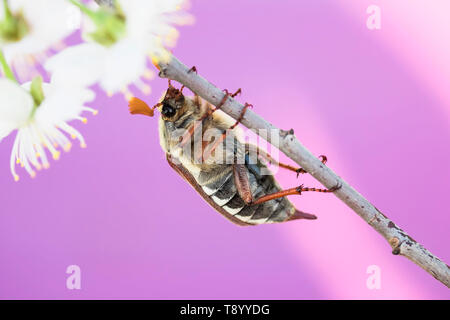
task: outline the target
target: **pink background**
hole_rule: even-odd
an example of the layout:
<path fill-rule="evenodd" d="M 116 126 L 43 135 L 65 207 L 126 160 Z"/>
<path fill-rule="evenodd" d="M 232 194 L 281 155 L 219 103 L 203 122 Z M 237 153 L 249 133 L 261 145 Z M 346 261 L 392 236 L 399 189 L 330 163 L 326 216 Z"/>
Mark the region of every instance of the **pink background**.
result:
<path fill-rule="evenodd" d="M 210 208 L 166 163 L 158 142 L 157 119 L 129 116 L 123 96 L 107 97 L 97 89 L 98 98 L 92 105 L 101 111 L 97 117 L 89 117 L 89 125 L 77 124 L 89 144 L 86 150 L 76 146 L 33 180 L 21 170 L 22 181 L 14 183 L 9 171 L 9 159 L 13 136 L 0 143 L 0 298 L 32 298 L 84 299 L 103 298 L 174 299 L 248 299 L 449 299 L 448 289 L 405 258 L 393 256 L 387 242 L 333 195 L 311 194 L 290 198 L 298 207 L 318 215 L 319 220 L 243 228 L 231 224 Z M 244 89 L 239 100 L 251 102 L 257 112 L 281 128 L 294 128 L 299 139 L 315 154 L 327 154 L 331 167 L 412 236 L 445 261 L 450 262 L 449 235 L 450 216 L 447 204 L 450 176 L 447 166 L 450 160 L 450 41 L 449 2 L 443 1 L 328 1 L 196 0 L 190 10 L 196 17 L 196 25 L 181 28 L 181 38 L 173 53 L 188 65 L 196 65 L 200 73 L 221 88 Z M 380 5 L 382 12 L 382 30 L 367 30 L 365 9 L 371 4 Z M 72 264 L 80 266 L 82 273 L 82 290 L 67 290 L 65 269 Z M 375 264 L 381 268 L 381 290 L 368 290 L 366 268 Z M 167 85 L 166 80 L 152 80 L 153 93 L 144 99 L 154 104 Z M 291 173 L 279 172 L 281 185 L 292 187 L 301 183 Z M 300 180 L 310 187 L 320 185 L 307 176 Z"/>

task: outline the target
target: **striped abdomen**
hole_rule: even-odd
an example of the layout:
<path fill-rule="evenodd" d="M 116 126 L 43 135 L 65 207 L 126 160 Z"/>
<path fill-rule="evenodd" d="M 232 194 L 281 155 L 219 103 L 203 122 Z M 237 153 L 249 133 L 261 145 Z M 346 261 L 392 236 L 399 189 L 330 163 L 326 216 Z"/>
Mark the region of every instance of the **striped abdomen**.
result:
<path fill-rule="evenodd" d="M 285 221 L 294 214 L 295 209 L 291 202 L 286 198 L 274 199 L 258 205 L 246 205 L 238 193 L 234 181 L 233 171 L 231 165 L 224 165 L 221 169 L 221 175 L 212 175 L 211 173 L 201 172 L 197 178 L 197 182 L 199 183 L 203 190 L 210 198 L 215 203 L 230 215 L 246 224 L 258 224 L 280 222 Z M 280 191 L 280 187 L 272 175 L 260 175 L 262 163 L 254 165 L 246 164 L 253 199 L 257 199 L 262 196 Z M 211 176 L 215 178 L 211 182 Z"/>

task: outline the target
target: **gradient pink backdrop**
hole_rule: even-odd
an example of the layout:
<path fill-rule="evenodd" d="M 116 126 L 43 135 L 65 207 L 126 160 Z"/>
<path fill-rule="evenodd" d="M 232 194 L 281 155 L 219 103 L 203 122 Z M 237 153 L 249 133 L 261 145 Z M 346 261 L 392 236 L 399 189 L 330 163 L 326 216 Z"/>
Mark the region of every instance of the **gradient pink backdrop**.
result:
<path fill-rule="evenodd" d="M 9 158 L 13 136 L 0 143 L 0 298 L 65 299 L 119 298 L 158 299 L 341 299 L 449 299 L 448 289 L 405 258 L 392 256 L 387 242 L 333 195 L 311 194 L 291 198 L 299 208 L 318 214 L 318 220 L 245 228 L 235 226 L 213 211 L 166 163 L 158 142 L 156 119 L 129 116 L 123 96 L 107 97 L 98 90 L 98 98 L 92 105 L 100 110 L 98 117 L 89 117 L 89 125 L 79 125 L 88 143 L 88 149 L 75 148 L 33 179 L 24 176 L 15 184 L 9 172 Z M 282 128 L 293 128 L 301 141 L 315 154 L 327 154 L 330 166 L 392 219 L 444 261 L 450 262 L 448 191 L 450 187 L 450 173 L 447 166 L 450 160 L 450 41 L 449 1 L 326 1 L 198 0 L 193 2 L 191 11 L 196 17 L 196 25 L 182 28 L 175 55 L 188 65 L 196 65 L 200 73 L 221 88 L 243 88 L 242 102 L 252 102 L 255 111 Z M 72 264 L 80 265 L 82 272 L 82 290 L 66 290 L 66 267 Z M 366 8 L 371 4 L 380 5 L 382 12 L 382 28 L 373 32 L 366 27 Z M 381 267 L 381 290 L 368 290 L 366 269 L 370 264 Z M 153 93 L 146 98 L 151 104 L 157 100 L 167 85 L 165 80 L 155 79 L 152 83 Z M 299 185 L 294 175 L 280 171 L 278 176 L 285 187 Z M 319 186 L 313 179 L 300 177 L 306 185 Z"/>

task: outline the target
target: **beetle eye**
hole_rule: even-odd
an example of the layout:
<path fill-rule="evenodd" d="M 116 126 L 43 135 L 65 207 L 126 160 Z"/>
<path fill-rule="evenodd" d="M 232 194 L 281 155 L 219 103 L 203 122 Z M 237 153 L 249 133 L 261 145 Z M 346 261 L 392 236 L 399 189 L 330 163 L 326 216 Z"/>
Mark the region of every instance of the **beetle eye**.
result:
<path fill-rule="evenodd" d="M 176 113 L 176 109 L 170 105 L 166 103 L 164 103 L 161 112 L 164 117 L 169 118 L 173 117 Z"/>

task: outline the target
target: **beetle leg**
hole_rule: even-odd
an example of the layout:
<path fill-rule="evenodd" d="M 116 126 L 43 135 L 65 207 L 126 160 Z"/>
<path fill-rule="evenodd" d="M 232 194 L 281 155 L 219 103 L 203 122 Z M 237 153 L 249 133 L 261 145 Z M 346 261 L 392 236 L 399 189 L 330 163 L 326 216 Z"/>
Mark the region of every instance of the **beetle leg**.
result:
<path fill-rule="evenodd" d="M 278 192 L 263 196 L 257 199 L 253 202 L 250 204 L 254 205 L 263 203 L 272 200 L 291 195 L 301 195 L 302 192 L 307 191 L 330 193 L 335 191 L 341 188 L 342 186 L 341 184 L 337 184 L 336 186 L 330 189 L 320 189 L 316 188 L 304 187 L 305 186 L 301 185 L 298 187 L 280 191 Z"/>
<path fill-rule="evenodd" d="M 235 185 L 239 195 L 244 201 L 246 204 L 250 204 L 253 202 L 253 198 L 249 181 L 247 173 L 248 170 L 244 164 L 233 164 L 233 172 Z"/>
<path fill-rule="evenodd" d="M 229 96 L 231 96 L 228 91 L 228 90 L 224 89 L 225 94 L 221 101 L 216 107 L 212 109 L 208 109 L 207 111 L 199 120 L 194 122 L 194 123 L 187 131 L 182 137 L 180 143 L 180 147 L 184 147 L 191 139 L 195 131 L 203 122 L 203 121 L 217 110 L 221 108 L 226 101 Z"/>
<path fill-rule="evenodd" d="M 242 93 L 242 91 L 240 87 L 235 93 L 231 94 L 231 98 L 232 96 L 233 98 L 237 96 L 237 95 Z"/>
<path fill-rule="evenodd" d="M 189 73 L 193 72 L 197 73 L 197 70 L 196 66 L 193 66 L 186 72 Z"/>
<path fill-rule="evenodd" d="M 232 94 L 231 95 L 227 89 L 222 90 L 226 93 L 218 105 L 213 109 L 212 110 L 210 114 L 214 113 L 216 111 L 222 107 L 226 101 L 229 96 L 233 98 L 242 92 L 241 89 L 240 87 L 235 93 Z"/>
<path fill-rule="evenodd" d="M 300 174 L 304 174 L 308 172 L 306 170 L 302 168 L 299 168 L 294 171 L 297 173 L 297 179 L 299 175 Z M 320 155 L 319 158 L 320 158 L 322 163 L 325 164 L 326 164 L 327 160 L 327 157 L 324 155 Z"/>
<path fill-rule="evenodd" d="M 245 146 L 247 152 L 250 151 L 254 152 L 256 151 L 258 156 L 260 157 L 268 163 L 273 164 L 280 167 L 297 173 L 297 178 L 299 174 L 304 174 L 308 172 L 306 170 L 302 168 L 298 168 L 291 165 L 282 163 L 273 158 L 270 154 L 256 146 L 247 143 Z M 322 163 L 326 165 L 327 159 L 328 158 L 324 155 L 320 155 L 319 158 L 320 158 Z"/>
<path fill-rule="evenodd" d="M 205 160 L 209 158 L 210 157 L 212 152 L 223 142 L 226 137 L 227 130 L 224 132 L 223 132 L 221 136 L 217 139 L 209 150 L 203 158 Z M 228 130 L 233 130 L 242 120 L 248 107 L 250 107 L 253 105 L 246 103 L 245 103 L 244 107 L 242 110 L 238 119 Z"/>
<path fill-rule="evenodd" d="M 253 105 L 246 103 L 245 103 L 243 108 L 238 119 L 237 120 L 234 125 L 232 125 L 229 129 L 231 130 L 235 128 L 243 119 L 247 110 L 249 107 L 253 107 Z"/>

